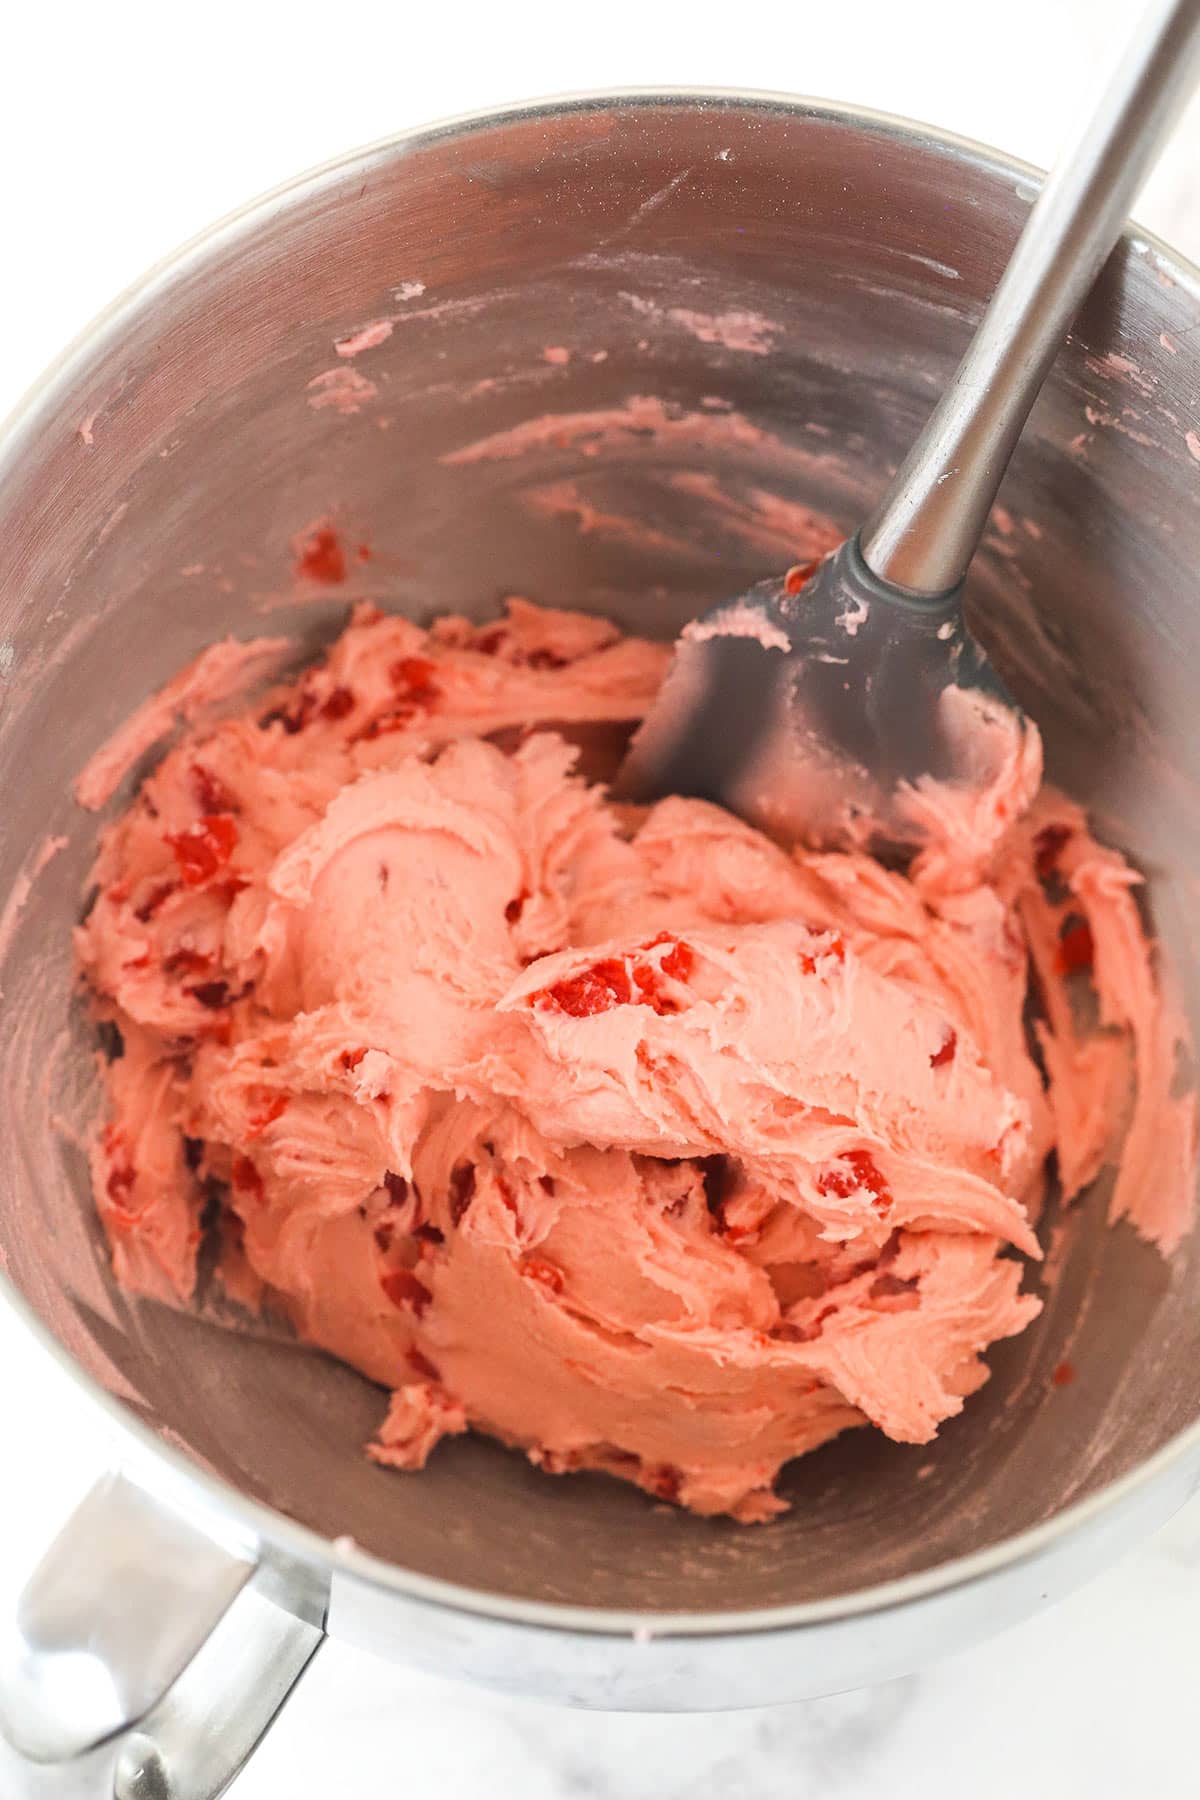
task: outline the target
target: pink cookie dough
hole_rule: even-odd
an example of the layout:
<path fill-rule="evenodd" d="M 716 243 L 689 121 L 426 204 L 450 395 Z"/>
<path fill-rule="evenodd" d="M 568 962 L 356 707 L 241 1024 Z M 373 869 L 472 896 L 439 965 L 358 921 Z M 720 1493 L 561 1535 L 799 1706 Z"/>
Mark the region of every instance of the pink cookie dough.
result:
<path fill-rule="evenodd" d="M 580 748 L 641 719 L 670 654 L 597 618 L 513 601 L 498 624 L 443 617 L 428 630 L 362 605 L 324 660 L 250 710 L 215 724 L 180 703 L 212 687 L 213 652 L 124 734 L 140 753 L 150 718 L 183 716 L 183 734 L 102 838 L 77 953 L 99 1017 L 118 1025 L 124 1053 L 103 1065 L 108 1113 L 90 1151 L 95 1194 L 121 1284 L 172 1305 L 194 1300 L 202 1235 L 216 1205 L 217 1275 L 228 1301 L 275 1316 L 392 1392 L 371 1457 L 418 1469 L 443 1437 L 473 1428 L 520 1449 L 546 1471 L 603 1470 L 698 1513 L 765 1521 L 784 1507 L 773 1486 L 783 1464 L 855 1425 L 921 1444 L 986 1380 L 988 1345 L 1022 1331 L 1040 1308 L 1022 1289 L 1052 1152 L 1068 1198 L 1114 1164 L 1112 1211 L 1168 1253 L 1190 1225 L 1195 1105 L 1172 1091 L 1182 1034 L 1139 919 L 1136 872 L 1091 836 L 1081 809 L 1041 784 L 1041 741 L 1030 726 L 982 795 L 928 786 L 911 796 L 927 845 L 904 874 L 859 851 L 789 853 L 713 805 L 673 797 L 643 812 L 615 806 L 579 772 Z M 80 782 L 93 804 L 120 772 L 111 746 Z M 220 668 L 256 664 L 259 646 L 223 647 Z"/>

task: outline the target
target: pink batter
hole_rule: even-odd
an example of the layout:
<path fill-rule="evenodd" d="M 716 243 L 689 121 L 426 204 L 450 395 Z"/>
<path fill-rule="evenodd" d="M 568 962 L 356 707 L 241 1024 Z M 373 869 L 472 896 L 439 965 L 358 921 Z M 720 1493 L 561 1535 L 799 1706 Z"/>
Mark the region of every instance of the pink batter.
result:
<path fill-rule="evenodd" d="M 284 1311 L 298 1332 L 394 1391 L 372 1456 L 415 1469 L 443 1436 L 473 1427 L 520 1447 L 545 1470 L 602 1469 L 698 1512 L 762 1521 L 782 1509 L 772 1487 L 781 1464 L 856 1424 L 924 1443 L 986 1378 L 986 1347 L 1025 1328 L 1040 1304 L 1020 1291 L 1051 1150 L 1069 1195 L 1115 1162 L 1113 1209 L 1168 1252 L 1190 1223 L 1194 1101 L 1170 1094 L 1182 1029 L 1161 998 L 1126 862 L 1094 841 L 1077 806 L 1042 789 L 1037 733 L 1013 746 L 995 790 L 973 800 L 931 786 L 913 798 L 930 840 L 906 877 L 859 853 L 789 854 L 718 808 L 676 798 L 634 815 L 578 774 L 576 741 L 641 718 L 670 654 L 596 619 L 513 601 L 500 625 L 443 618 L 428 631 L 362 606 L 325 661 L 242 717 L 189 728 L 103 839 L 78 954 L 102 1016 L 119 1024 L 125 1054 L 106 1068 L 111 1115 L 92 1148 L 94 1187 L 120 1281 L 175 1304 L 192 1299 L 207 1195 L 220 1193 L 218 1278 L 238 1303 Z M 80 786 L 94 801 L 112 781 L 112 753 Z M 1023 1014 L 1032 991 L 1043 1074 L 1030 1054 Z"/>

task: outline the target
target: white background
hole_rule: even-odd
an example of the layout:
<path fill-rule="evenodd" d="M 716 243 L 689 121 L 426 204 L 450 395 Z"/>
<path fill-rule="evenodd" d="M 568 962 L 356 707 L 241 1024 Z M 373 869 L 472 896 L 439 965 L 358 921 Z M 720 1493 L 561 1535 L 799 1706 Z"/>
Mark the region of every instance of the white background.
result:
<path fill-rule="evenodd" d="M 923 117 L 1046 164 L 1069 119 L 1136 19 L 1136 0 L 789 0 L 637 0 L 590 7 L 531 0 L 426 6 L 368 0 L 341 7 L 209 0 L 202 6 L 42 3 L 8 8 L 3 25 L 0 166 L 5 170 L 0 239 L 0 409 L 5 409 L 94 311 L 156 258 L 221 213 L 312 163 L 415 122 L 525 96 L 603 86 L 711 84 L 794 89 Z M 491 1698 L 328 1646 L 251 1770 L 234 1786 L 237 1800 L 521 1797 L 525 1800 L 808 1800 L 960 1800 L 1121 1800 L 1135 1792 L 1155 1800 L 1198 1793 L 1194 1743 L 1200 1591 L 1200 1503 L 1155 1540 L 1053 1613 L 937 1670 L 882 1690 L 771 1712 L 691 1718 L 601 1718 Z M 10 1590 L 50 1519 L 63 1514 L 104 1462 L 106 1428 L 1 1316 L 0 1590 Z M 1200 260 L 1200 107 L 1194 106 L 1136 208 L 1141 222 Z"/>

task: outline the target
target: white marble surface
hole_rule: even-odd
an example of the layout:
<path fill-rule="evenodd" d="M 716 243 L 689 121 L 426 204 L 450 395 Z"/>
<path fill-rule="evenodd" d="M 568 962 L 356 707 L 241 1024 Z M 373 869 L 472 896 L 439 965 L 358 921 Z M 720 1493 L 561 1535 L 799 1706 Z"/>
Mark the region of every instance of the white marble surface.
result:
<path fill-rule="evenodd" d="M 415 121 L 525 95 L 598 86 L 706 83 L 792 88 L 926 117 L 1044 163 L 1052 157 L 1069 111 L 1136 15 L 1131 0 L 1009 0 L 995 7 L 950 0 L 842 0 L 835 6 L 693 0 L 687 8 L 614 0 L 597 10 L 520 0 L 466 21 L 462 8 L 413 9 L 366 0 L 344 9 L 274 0 L 210 0 L 201 8 L 68 4 L 18 8 L 6 20 L 0 162 L 7 172 L 0 296 L 0 407 L 6 407 L 101 303 L 180 239 L 251 194 L 329 154 Z M 1200 1581 L 1200 1502 L 1146 1546 L 1048 1615 L 944 1666 L 883 1689 L 775 1711 L 684 1718 L 590 1716 L 500 1699 L 386 1666 L 336 1645 L 326 1649 L 236 1792 L 237 1800 L 302 1800 L 347 1792 L 362 1800 L 524 1795 L 529 1800 L 771 1800 L 813 1795 L 825 1800 L 1010 1800 L 1014 1794 L 1069 1800 L 1171 1799 L 1197 1793 L 1193 1738 Z M 5 1479 L 0 1490 L 0 1589 L 12 1589 L 34 1546 L 104 1464 L 107 1428 L 11 1322 L 0 1317 Z M 1143 223 L 1200 257 L 1200 107 L 1194 106 L 1136 210 Z"/>

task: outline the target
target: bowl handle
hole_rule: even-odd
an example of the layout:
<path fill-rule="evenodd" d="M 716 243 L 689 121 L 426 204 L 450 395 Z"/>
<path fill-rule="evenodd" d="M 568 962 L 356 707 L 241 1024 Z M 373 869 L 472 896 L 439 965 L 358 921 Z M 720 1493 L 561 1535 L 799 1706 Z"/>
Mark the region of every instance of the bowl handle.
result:
<path fill-rule="evenodd" d="M 66 1800 L 216 1800 L 259 1742 L 324 1639 L 323 1623 L 253 1552 L 226 1548 L 154 1498 L 122 1472 L 104 1476 L 75 1510 L 27 1583 L 10 1617 L 0 1621 L 0 1779 L 7 1766 L 20 1785 L 0 1780 L 1 1792 Z"/>

